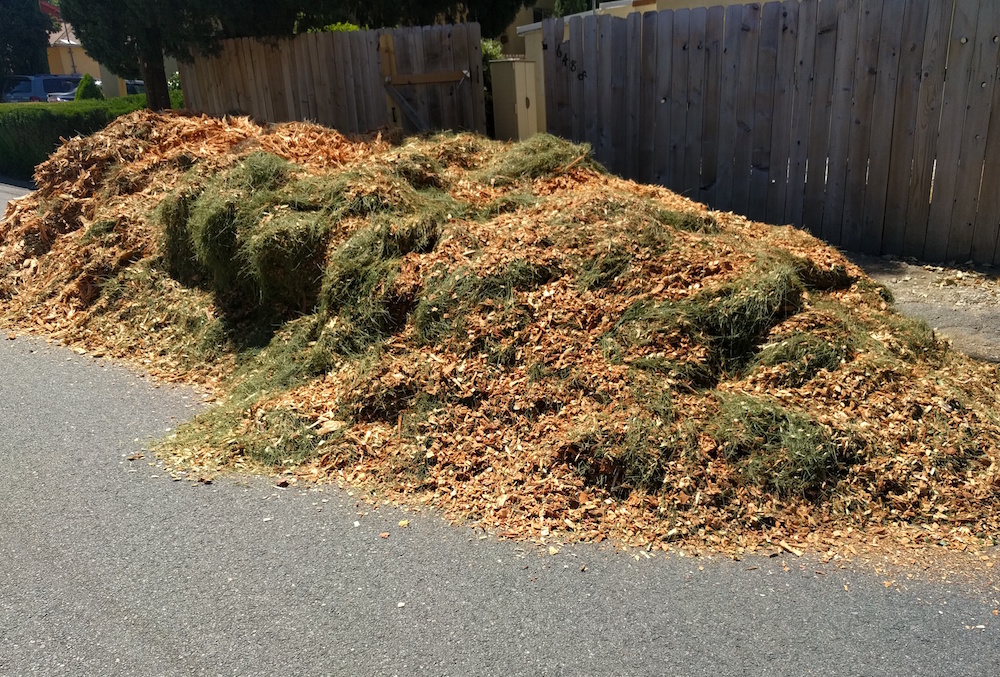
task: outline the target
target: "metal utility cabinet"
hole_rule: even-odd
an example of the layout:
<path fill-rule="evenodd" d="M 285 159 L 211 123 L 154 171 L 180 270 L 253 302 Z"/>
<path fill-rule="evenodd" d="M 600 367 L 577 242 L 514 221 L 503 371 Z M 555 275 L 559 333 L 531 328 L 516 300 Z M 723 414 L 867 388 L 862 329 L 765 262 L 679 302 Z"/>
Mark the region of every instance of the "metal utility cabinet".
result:
<path fill-rule="evenodd" d="M 496 139 L 516 141 L 526 139 L 538 133 L 538 121 L 536 111 L 536 95 L 535 62 L 520 60 L 490 61 L 493 92 L 493 101 Z"/>

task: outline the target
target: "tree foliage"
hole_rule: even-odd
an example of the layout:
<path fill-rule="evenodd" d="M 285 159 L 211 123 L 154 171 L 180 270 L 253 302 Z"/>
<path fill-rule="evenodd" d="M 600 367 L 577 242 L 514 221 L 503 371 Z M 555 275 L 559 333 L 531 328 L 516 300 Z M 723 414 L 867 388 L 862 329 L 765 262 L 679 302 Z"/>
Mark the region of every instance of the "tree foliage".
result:
<path fill-rule="evenodd" d="M 556 0 L 553 12 L 553 16 L 558 17 L 563 17 L 588 11 L 592 8 L 592 0 Z"/>
<path fill-rule="evenodd" d="M 15 74 L 36 74 L 49 72 L 46 51 L 48 45 L 48 35 L 55 29 L 52 20 L 40 10 L 37 0 L 0 0 L 0 76 Z"/>

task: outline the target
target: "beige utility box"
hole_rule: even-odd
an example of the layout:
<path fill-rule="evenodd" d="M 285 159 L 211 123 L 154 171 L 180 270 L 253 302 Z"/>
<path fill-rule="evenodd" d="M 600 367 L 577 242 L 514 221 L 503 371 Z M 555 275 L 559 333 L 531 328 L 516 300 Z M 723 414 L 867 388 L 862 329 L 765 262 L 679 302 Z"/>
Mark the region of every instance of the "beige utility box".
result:
<path fill-rule="evenodd" d="M 493 102 L 496 138 L 503 140 L 524 140 L 538 133 L 538 121 L 536 109 L 536 89 L 535 66 L 534 61 L 514 60 L 490 61 L 490 67 L 493 90 Z"/>

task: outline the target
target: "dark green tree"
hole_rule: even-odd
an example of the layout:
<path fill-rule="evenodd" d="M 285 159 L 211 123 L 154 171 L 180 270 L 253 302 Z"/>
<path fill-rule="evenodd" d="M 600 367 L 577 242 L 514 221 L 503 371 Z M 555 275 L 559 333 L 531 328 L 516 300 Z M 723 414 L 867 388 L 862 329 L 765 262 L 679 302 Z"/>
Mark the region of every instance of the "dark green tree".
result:
<path fill-rule="evenodd" d="M 122 77 L 133 77 L 140 73 L 145 83 L 148 107 L 154 111 L 170 108 L 169 90 L 163 62 L 164 54 L 187 60 L 191 48 L 210 47 L 219 36 L 220 30 L 211 12 L 205 9 L 212 4 L 195 0 L 61 0 L 62 16 L 72 25 L 88 54 Z"/>
<path fill-rule="evenodd" d="M 46 49 L 48 45 L 48 35 L 55 29 L 52 20 L 40 10 L 37 0 L 0 0 L 0 76 L 15 74 L 35 74 L 48 72 Z"/>
<path fill-rule="evenodd" d="M 534 5 L 535 0 L 323 0 L 312 10 L 321 9 L 331 21 L 350 21 L 359 25 L 375 28 L 402 25 L 428 25 L 444 20 L 450 22 L 476 21 L 480 24 L 483 38 L 491 38 L 499 36 L 513 20 L 522 7 Z"/>
<path fill-rule="evenodd" d="M 592 8 L 592 0 L 556 0 L 553 12 L 553 17 L 563 17 L 588 11 Z"/>

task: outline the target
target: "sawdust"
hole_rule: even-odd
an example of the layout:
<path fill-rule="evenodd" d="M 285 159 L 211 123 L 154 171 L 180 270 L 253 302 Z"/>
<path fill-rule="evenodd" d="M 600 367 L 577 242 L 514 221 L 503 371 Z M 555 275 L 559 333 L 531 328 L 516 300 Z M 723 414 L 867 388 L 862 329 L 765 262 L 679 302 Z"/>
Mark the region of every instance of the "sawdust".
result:
<path fill-rule="evenodd" d="M 135 113 L 91 138 L 70 141 L 38 170 L 39 191 L 10 205 L 0 232 L 2 322 L 54 335 L 71 344 L 140 362 L 166 378 L 215 386 L 225 404 L 168 441 L 163 454 L 195 475 L 230 469 L 283 472 L 291 478 L 364 486 L 403 503 L 428 506 L 510 538 L 614 541 L 651 550 L 680 545 L 738 551 L 779 543 L 820 553 L 871 540 L 905 550 L 934 545 L 962 551 L 990 547 L 999 524 L 995 497 L 1000 474 L 997 370 L 952 351 L 926 328 L 895 313 L 884 290 L 838 252 L 799 230 L 769 226 L 706 208 L 662 189 L 616 179 L 578 160 L 582 150 L 551 139 L 532 149 L 532 168 L 519 175 L 510 146 L 464 135 L 409 140 L 400 145 L 350 141 L 329 130 L 299 123 L 263 128 L 243 118 L 212 119 Z M 279 305 L 260 341 L 249 338 L 266 300 L 253 288 L 237 300 L 200 273 L 180 280 L 163 266 L 163 222 L 152 215 L 167 196 L 191 191 L 193 201 L 260 150 L 294 162 L 292 176 L 249 215 L 246 238 L 284 213 L 316 214 L 323 228 L 316 307 L 296 314 Z M 250 203 L 263 193 L 241 193 L 230 201 Z M 549 150 L 559 162 L 536 162 Z"/>

